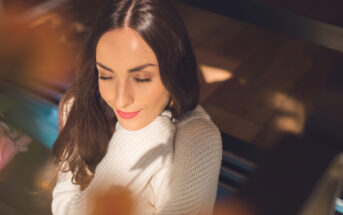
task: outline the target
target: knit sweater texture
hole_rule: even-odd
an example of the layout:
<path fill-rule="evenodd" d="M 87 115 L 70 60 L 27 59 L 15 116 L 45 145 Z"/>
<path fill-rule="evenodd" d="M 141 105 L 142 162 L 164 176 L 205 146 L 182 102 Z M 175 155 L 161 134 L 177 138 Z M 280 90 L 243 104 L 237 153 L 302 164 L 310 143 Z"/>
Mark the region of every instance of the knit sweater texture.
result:
<path fill-rule="evenodd" d="M 176 120 L 171 120 L 171 113 L 167 109 L 163 112 L 144 128 L 137 130 L 126 130 L 117 122 L 115 130 L 109 143 L 107 153 L 96 168 L 92 181 L 85 190 L 80 191 L 79 185 L 72 183 L 72 172 L 59 172 L 58 179 L 52 194 L 52 211 L 54 215 L 87 214 L 88 197 L 102 189 L 106 190 L 112 186 L 122 186 L 129 190 L 137 200 L 133 210 L 133 215 L 182 215 L 212 214 L 215 202 L 222 156 L 222 142 L 220 132 L 207 113 L 199 104 L 195 109 L 186 113 L 180 118 Z M 62 124 L 64 124 L 71 106 L 71 100 L 63 108 Z"/>

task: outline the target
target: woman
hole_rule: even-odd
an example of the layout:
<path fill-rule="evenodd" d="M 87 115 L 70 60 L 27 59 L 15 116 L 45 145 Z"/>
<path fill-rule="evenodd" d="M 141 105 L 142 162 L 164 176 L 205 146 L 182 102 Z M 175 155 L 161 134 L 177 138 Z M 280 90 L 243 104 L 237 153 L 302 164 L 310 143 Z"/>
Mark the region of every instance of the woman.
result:
<path fill-rule="evenodd" d="M 134 208 L 134 214 L 211 214 L 215 200 L 222 154 L 222 145 L 219 131 L 203 108 L 198 104 L 199 90 L 196 62 L 186 29 L 173 4 L 168 0 L 110 0 L 105 6 L 97 20 L 86 44 L 81 61 L 78 78 L 59 103 L 59 135 L 52 150 L 61 167 L 56 185 L 53 191 L 52 214 L 89 214 L 89 197 L 100 191 L 105 191 L 114 186 L 127 188 L 138 200 Z"/>

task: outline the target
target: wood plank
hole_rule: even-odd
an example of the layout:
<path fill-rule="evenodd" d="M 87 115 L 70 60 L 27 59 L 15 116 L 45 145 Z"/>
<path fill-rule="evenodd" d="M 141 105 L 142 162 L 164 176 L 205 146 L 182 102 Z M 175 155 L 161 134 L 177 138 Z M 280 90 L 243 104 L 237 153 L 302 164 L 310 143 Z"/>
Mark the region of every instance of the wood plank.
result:
<path fill-rule="evenodd" d="M 252 141 L 262 128 L 262 126 L 250 121 L 246 119 L 241 118 L 236 115 L 229 112 L 229 110 L 214 105 L 208 104 L 204 104 L 203 106 L 206 111 L 208 112 L 211 117 L 211 118 L 220 129 L 222 131 L 231 135 L 247 142 L 252 142 Z"/>

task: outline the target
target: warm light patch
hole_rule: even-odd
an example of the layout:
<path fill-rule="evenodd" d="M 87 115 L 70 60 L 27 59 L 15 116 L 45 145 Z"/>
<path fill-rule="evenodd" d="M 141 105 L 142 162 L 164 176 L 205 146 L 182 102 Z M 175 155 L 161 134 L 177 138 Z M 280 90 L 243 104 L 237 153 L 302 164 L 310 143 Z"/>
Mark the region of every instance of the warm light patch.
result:
<path fill-rule="evenodd" d="M 203 75 L 206 83 L 222 82 L 228 80 L 233 77 L 232 72 L 231 72 L 227 70 L 219 68 L 206 65 L 200 65 L 200 68 Z"/>
<path fill-rule="evenodd" d="M 40 189 L 52 190 L 53 187 L 51 187 L 52 185 L 51 183 L 55 176 L 56 175 L 58 166 L 54 163 L 54 159 L 52 158 L 48 159 L 50 160 L 45 161 L 45 163 L 39 168 L 37 173 L 35 175 L 35 185 Z"/>
<path fill-rule="evenodd" d="M 281 92 L 277 92 L 272 95 L 271 100 L 273 105 L 279 113 L 275 120 L 275 124 L 280 130 L 290 132 L 294 133 L 298 133 L 302 132 L 304 126 L 305 120 L 305 108 L 303 104 L 299 101 Z"/>
<path fill-rule="evenodd" d="M 238 80 L 241 85 L 246 86 L 247 84 L 247 80 L 244 78 L 239 78 Z"/>
<path fill-rule="evenodd" d="M 20 18 L 17 13 L 10 12 L 13 10 L 7 10 L 0 21 L 0 54 L 1 74 L 5 79 L 9 78 L 12 79 L 19 78 L 18 81 L 29 80 L 69 80 L 72 76 L 70 71 L 74 68 L 75 64 L 76 55 L 78 47 L 74 41 L 75 36 L 79 34 L 82 27 L 77 23 L 73 26 L 68 18 L 53 12 L 48 12 L 43 15 L 30 20 L 30 22 L 19 22 Z"/>

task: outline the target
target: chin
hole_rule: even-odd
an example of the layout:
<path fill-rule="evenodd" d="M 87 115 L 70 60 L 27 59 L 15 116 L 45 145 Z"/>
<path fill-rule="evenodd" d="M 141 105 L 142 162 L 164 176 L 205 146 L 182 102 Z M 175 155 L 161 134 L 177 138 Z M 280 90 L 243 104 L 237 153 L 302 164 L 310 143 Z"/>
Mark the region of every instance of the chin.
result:
<path fill-rule="evenodd" d="M 124 129 L 129 130 L 133 130 L 131 131 L 138 130 L 141 128 L 143 127 L 137 126 L 131 126 L 127 125 L 123 124 L 125 125 L 121 124 Z"/>
<path fill-rule="evenodd" d="M 146 118 L 142 120 L 143 119 L 138 118 L 134 119 L 134 118 L 128 120 L 124 119 L 119 120 L 120 125 L 125 129 L 128 130 L 137 130 L 141 129 L 145 127 L 152 122 L 155 118 L 154 116 L 154 118 L 146 119 Z"/>
<path fill-rule="evenodd" d="M 146 124 L 138 123 L 136 121 L 136 123 L 132 121 L 132 122 L 124 120 L 120 120 L 119 122 L 124 129 L 129 130 L 138 130 L 146 126 Z"/>

